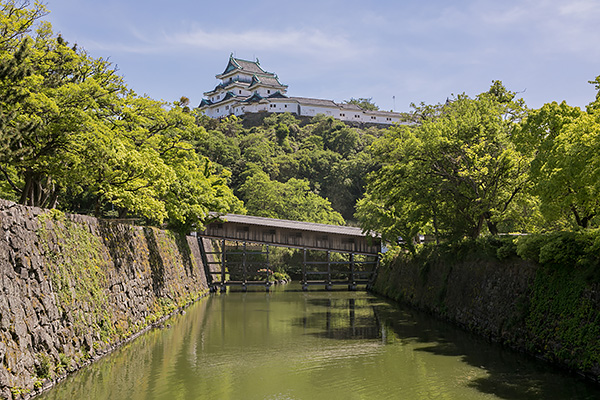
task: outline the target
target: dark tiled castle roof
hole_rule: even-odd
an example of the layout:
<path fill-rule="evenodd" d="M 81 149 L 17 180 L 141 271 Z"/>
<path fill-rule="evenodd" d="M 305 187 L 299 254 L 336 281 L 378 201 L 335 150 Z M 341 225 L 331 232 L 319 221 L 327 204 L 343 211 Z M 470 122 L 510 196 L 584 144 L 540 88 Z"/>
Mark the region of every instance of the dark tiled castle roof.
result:
<path fill-rule="evenodd" d="M 233 55 L 231 55 L 227 66 L 225 70 L 221 75 L 227 74 L 235 70 L 241 70 L 245 72 L 256 74 L 270 74 L 262 69 L 259 64 L 258 60 L 254 62 L 246 60 L 234 58 Z"/>

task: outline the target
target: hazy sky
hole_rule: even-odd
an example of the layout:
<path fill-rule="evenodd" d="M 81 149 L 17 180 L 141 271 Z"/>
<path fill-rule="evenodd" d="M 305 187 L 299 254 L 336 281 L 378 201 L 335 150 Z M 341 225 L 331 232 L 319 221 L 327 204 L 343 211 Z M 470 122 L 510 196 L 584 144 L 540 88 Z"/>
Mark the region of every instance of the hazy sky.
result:
<path fill-rule="evenodd" d="M 408 112 L 410 103 L 440 103 L 455 94 L 464 93 L 473 96 L 488 89 L 493 80 L 501 80 L 509 90 L 521 92 L 528 106 L 536 108 L 547 102 L 566 100 L 570 105 L 583 107 L 595 98 L 595 88 L 587 82 L 600 74 L 600 0 L 429 0 L 363 1 L 347 0 L 258 1 L 138 0 L 46 0 L 51 13 L 46 18 L 65 39 L 86 49 L 92 56 L 110 58 L 133 90 L 153 98 L 173 101 L 185 94 L 197 106 L 205 93 L 218 83 L 214 76 L 225 69 L 230 52 L 240 58 L 253 60 L 258 57 L 263 68 L 278 75 L 282 83 L 289 85 L 288 95 L 340 100 L 370 96 L 384 110 L 394 109 Z"/>

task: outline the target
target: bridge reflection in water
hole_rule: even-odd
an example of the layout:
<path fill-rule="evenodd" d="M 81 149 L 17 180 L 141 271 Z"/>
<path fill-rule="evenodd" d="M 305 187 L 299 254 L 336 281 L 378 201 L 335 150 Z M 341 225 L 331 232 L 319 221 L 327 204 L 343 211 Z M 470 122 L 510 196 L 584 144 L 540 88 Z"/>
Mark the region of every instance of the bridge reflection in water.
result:
<path fill-rule="evenodd" d="M 199 242 L 211 289 L 224 291 L 227 286 L 239 286 L 245 291 L 249 285 L 263 285 L 268 292 L 270 286 L 271 266 L 269 262 L 269 246 L 279 246 L 303 250 L 302 277 L 302 288 L 307 291 L 310 285 L 322 285 L 329 291 L 336 285 L 347 285 L 349 290 L 355 290 L 358 285 L 370 285 L 375 278 L 381 249 L 381 239 L 376 235 L 364 234 L 360 228 L 230 214 L 209 224 L 204 231 L 197 233 Z M 325 253 L 325 257 L 311 257 L 315 251 Z"/>

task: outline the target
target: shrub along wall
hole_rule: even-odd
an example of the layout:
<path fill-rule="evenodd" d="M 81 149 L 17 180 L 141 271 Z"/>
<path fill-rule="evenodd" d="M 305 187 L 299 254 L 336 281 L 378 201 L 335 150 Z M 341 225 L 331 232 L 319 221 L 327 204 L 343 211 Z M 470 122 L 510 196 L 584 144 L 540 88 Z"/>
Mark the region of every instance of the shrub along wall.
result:
<path fill-rule="evenodd" d="M 425 249 L 416 256 L 398 255 L 382 265 L 374 287 L 375 291 L 395 300 L 407 303 L 462 326 L 471 331 L 584 375 L 593 380 L 600 381 L 600 287 L 598 276 L 600 269 L 598 246 L 600 236 L 596 233 L 567 233 L 521 238 L 492 239 L 457 243 L 441 247 Z"/>
<path fill-rule="evenodd" d="M 208 288 L 196 239 L 171 232 L 116 223 L 78 215 L 65 215 L 57 211 L 22 206 L 0 199 L 0 398 L 27 397 L 111 350 L 119 344 L 163 320 L 166 316 L 204 295 Z"/>

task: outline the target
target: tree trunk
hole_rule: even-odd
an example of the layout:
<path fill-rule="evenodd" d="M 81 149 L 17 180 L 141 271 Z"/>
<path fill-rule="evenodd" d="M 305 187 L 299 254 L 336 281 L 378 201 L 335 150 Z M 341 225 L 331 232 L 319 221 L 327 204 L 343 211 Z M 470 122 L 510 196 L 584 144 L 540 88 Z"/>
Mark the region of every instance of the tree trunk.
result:
<path fill-rule="evenodd" d="M 477 223 L 473 228 L 473 230 L 471 236 L 472 239 L 477 239 L 480 235 L 485 219 L 484 215 L 481 215 L 478 219 Z"/>
<path fill-rule="evenodd" d="M 497 236 L 499 233 L 498 229 L 497 224 L 496 222 L 491 221 L 491 212 L 487 211 L 489 212 L 484 213 L 484 215 L 488 229 L 492 235 Z"/>
<path fill-rule="evenodd" d="M 30 193 L 32 185 L 32 180 L 30 176 L 30 174 L 26 173 L 25 176 L 25 185 L 22 191 L 19 203 L 23 205 L 28 205 L 27 202 L 30 196 Z"/>
<path fill-rule="evenodd" d="M 572 204 L 571 209 L 575 218 L 577 225 L 583 228 L 587 228 L 589 224 L 589 221 L 595 216 L 595 212 L 582 218 L 574 205 L 573 206 Z"/>
<path fill-rule="evenodd" d="M 54 208 L 57 203 L 57 193 L 56 186 L 50 177 L 43 174 L 28 171 L 24 173 L 25 181 L 25 185 L 22 191 L 19 203 L 24 205 L 49 208 Z"/>

